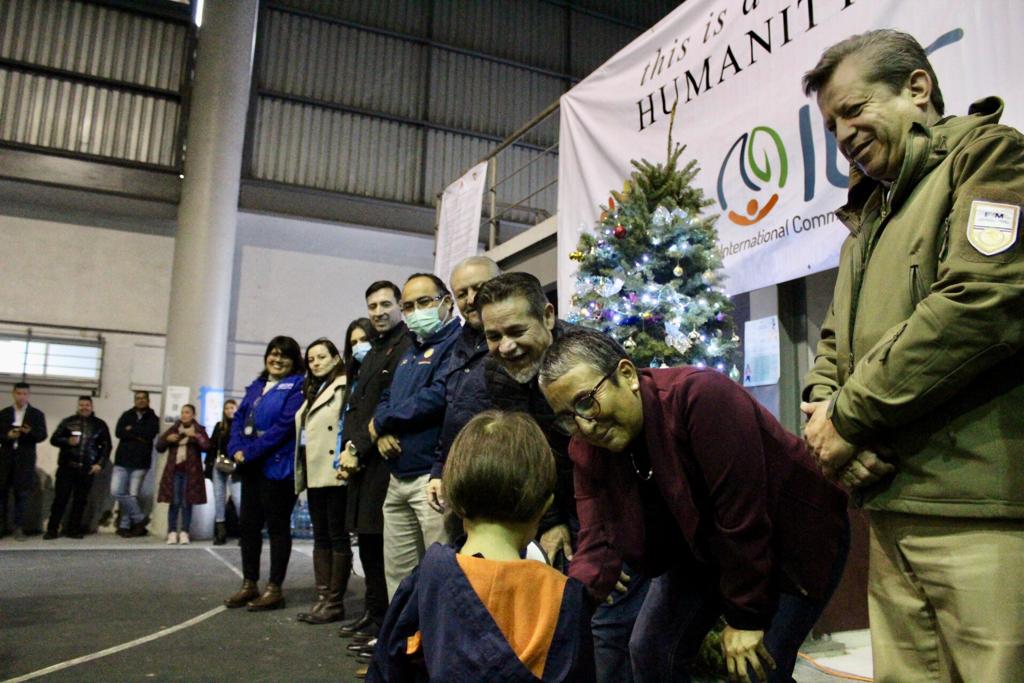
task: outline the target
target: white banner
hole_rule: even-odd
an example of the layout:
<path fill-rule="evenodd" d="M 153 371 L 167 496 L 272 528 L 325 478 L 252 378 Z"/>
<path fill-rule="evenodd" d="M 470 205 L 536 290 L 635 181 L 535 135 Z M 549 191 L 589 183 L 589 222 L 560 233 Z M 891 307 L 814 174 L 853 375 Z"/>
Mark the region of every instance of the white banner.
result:
<path fill-rule="evenodd" d="M 612 189 L 619 189 L 632 170 L 630 159 L 665 160 L 671 107 L 678 102 L 673 139 L 687 145 L 682 162 L 696 158 L 702 170 L 695 181 L 715 203 L 705 211 L 721 215 L 716 225 L 728 278 L 724 284 L 729 294 L 737 294 L 835 267 L 846 230 L 832 212 L 844 203 L 848 165 L 825 130 L 814 99 L 803 95 L 801 77 L 816 64 L 824 49 L 848 36 L 875 28 L 894 28 L 913 34 L 929 52 L 945 101 L 947 114 L 964 114 L 972 101 L 995 94 L 1007 102 L 1003 123 L 1020 128 L 1024 118 L 1024 88 L 1020 87 L 1024 56 L 1018 42 L 1024 22 L 1024 2 L 1011 0 L 722 0 L 685 3 L 561 97 L 558 216 L 558 284 L 560 312 L 567 312 L 577 265 L 567 257 L 575 248 L 581 230 L 593 226 Z"/>
<path fill-rule="evenodd" d="M 481 162 L 446 188 L 442 196 L 438 231 L 436 239 L 434 273 L 447 283 L 454 265 L 463 259 L 479 253 L 479 233 L 481 221 L 482 201 L 486 178 L 487 162 Z"/>

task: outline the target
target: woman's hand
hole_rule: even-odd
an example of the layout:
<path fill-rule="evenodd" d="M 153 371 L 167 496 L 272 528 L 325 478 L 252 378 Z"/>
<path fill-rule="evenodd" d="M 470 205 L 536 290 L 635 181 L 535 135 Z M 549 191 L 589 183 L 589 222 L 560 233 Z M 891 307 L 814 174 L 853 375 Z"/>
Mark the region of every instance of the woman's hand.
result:
<path fill-rule="evenodd" d="M 242 464 L 245 462 L 245 457 L 243 451 L 239 450 L 234 453 L 233 458 L 237 463 Z"/>
<path fill-rule="evenodd" d="M 350 440 L 346 444 L 340 456 L 339 461 L 337 477 L 340 480 L 346 480 L 354 473 L 360 469 L 360 464 L 353 444 Z"/>
<path fill-rule="evenodd" d="M 182 437 L 177 433 L 172 432 L 165 437 L 165 441 L 169 443 L 178 443 Z"/>
<path fill-rule="evenodd" d="M 773 659 L 763 644 L 764 630 L 739 630 L 727 625 L 722 634 L 722 647 L 731 681 L 755 681 L 749 677 L 748 664 L 754 671 L 758 681 L 767 681 L 767 674 L 763 663 L 767 665 L 768 670 L 774 670 L 776 666 Z"/>
<path fill-rule="evenodd" d="M 360 465 L 358 457 L 348 450 L 345 450 L 340 457 L 339 465 L 339 469 L 353 472 L 359 469 Z"/>

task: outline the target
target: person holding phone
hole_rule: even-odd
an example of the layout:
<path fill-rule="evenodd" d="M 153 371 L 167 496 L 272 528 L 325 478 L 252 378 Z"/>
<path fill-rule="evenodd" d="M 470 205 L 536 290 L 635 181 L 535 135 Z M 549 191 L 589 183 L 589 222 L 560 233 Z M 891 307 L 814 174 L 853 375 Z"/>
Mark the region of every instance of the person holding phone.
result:
<path fill-rule="evenodd" d="M 19 382 L 14 385 L 12 392 L 13 404 L 0 411 L 0 537 L 6 534 L 8 490 L 14 489 L 14 522 L 13 535 L 16 540 L 25 540 L 24 525 L 27 499 L 34 486 L 36 458 L 36 445 L 47 438 L 47 431 L 44 413 L 29 404 L 30 387 L 27 383 Z"/>
<path fill-rule="evenodd" d="M 62 420 L 50 440 L 50 444 L 60 449 L 56 474 L 54 498 L 44 539 L 49 540 L 57 538 L 59 528 L 69 501 L 72 501 L 71 512 L 63 532 L 70 538 L 80 539 L 84 537 L 82 519 L 94 476 L 101 471 L 108 462 L 112 447 L 110 433 L 107 424 L 93 413 L 92 397 L 86 395 L 78 397 L 76 413 Z"/>

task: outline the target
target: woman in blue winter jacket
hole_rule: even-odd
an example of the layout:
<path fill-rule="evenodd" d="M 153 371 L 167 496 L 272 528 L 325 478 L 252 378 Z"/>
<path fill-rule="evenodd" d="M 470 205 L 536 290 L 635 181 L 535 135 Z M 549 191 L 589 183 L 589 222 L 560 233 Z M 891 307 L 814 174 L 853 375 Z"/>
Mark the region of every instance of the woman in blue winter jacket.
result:
<path fill-rule="evenodd" d="M 286 574 L 291 547 L 291 513 L 297 498 L 294 486 L 295 415 L 304 400 L 303 383 L 304 364 L 300 347 L 292 337 L 277 336 L 268 343 L 264 357 L 264 370 L 248 387 L 232 423 L 228 451 L 239 465 L 242 483 L 242 499 L 240 525 L 243 584 L 240 590 L 225 600 L 227 608 L 247 606 L 249 611 L 260 611 L 285 607 L 285 601 L 281 588 Z M 267 528 L 270 545 L 270 576 L 262 596 L 258 589 L 263 526 Z"/>

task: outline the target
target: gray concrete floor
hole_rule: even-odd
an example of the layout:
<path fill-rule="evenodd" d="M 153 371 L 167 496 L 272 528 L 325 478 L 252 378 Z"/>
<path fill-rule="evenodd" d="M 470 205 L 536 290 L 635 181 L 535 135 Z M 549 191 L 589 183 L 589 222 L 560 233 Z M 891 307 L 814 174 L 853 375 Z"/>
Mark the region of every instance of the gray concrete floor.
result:
<path fill-rule="evenodd" d="M 182 546 L 166 546 L 158 539 L 128 540 L 100 533 L 82 540 L 62 539 L 44 542 L 38 537 L 19 543 L 7 538 L 0 542 L 0 680 L 15 678 L 173 628 L 219 607 L 223 598 L 238 589 L 241 580 L 230 567 L 241 567 L 237 545 L 211 547 L 208 542 Z M 337 625 L 312 626 L 296 621 L 296 615 L 310 606 L 314 595 L 309 543 L 298 541 L 293 549 L 285 591 L 289 603 L 285 609 L 263 613 L 248 613 L 244 609 L 218 611 L 205 619 L 157 639 L 40 677 L 47 681 L 231 681 L 301 681 L 352 680 L 357 662 L 344 654 L 347 641 L 337 638 Z M 363 581 L 353 576 L 345 604 L 352 616 L 362 610 Z M 264 549 L 264 576 L 268 551 Z"/>
<path fill-rule="evenodd" d="M 288 605 L 285 609 L 264 613 L 216 609 L 240 585 L 240 553 L 233 541 L 219 548 L 202 541 L 186 546 L 167 546 L 155 538 L 126 540 L 102 532 L 79 540 L 61 538 L 43 542 L 38 535 L 20 543 L 8 537 L 0 541 L 0 681 L 15 679 L 172 629 L 170 633 L 108 655 L 68 666 L 30 680 L 51 681 L 353 681 L 357 662 L 345 654 L 346 641 L 336 637 L 337 625 L 312 626 L 296 621 L 296 615 L 309 607 L 314 599 L 310 541 L 295 541 L 285 588 Z M 825 674 L 800 661 L 793 675 L 799 683 L 835 683 L 846 679 Z M 346 599 L 346 611 L 353 616 L 363 611 L 363 580 L 354 574 Z M 265 545 L 263 572 L 266 576 L 268 550 Z"/>

